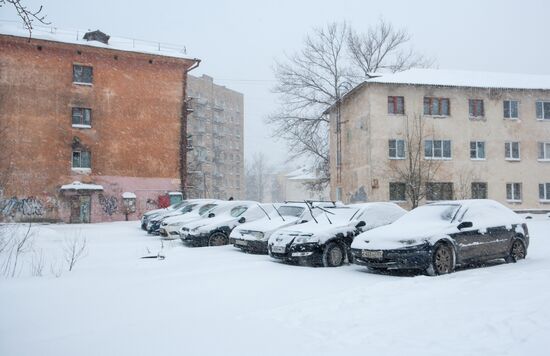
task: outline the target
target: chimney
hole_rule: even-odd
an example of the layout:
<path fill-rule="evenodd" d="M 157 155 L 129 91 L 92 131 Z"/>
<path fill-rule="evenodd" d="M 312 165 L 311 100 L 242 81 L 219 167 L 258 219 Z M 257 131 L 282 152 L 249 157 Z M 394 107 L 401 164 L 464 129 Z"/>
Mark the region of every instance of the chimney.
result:
<path fill-rule="evenodd" d="M 86 33 L 82 38 L 88 41 L 97 41 L 105 44 L 109 44 L 108 43 L 110 36 L 98 30 L 94 31 L 90 31 Z"/>

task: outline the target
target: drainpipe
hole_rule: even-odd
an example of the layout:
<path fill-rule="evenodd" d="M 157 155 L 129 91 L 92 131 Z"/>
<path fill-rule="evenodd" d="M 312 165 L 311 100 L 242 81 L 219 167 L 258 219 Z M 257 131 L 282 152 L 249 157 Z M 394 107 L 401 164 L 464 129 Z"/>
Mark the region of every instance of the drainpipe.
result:
<path fill-rule="evenodd" d="M 187 199 L 187 195 L 185 189 L 186 185 L 187 173 L 187 147 L 188 143 L 187 136 L 187 121 L 188 111 L 187 88 L 187 79 L 188 73 L 192 70 L 196 68 L 200 65 L 201 59 L 193 59 L 194 63 L 187 69 L 185 71 L 185 84 L 183 88 L 182 109 L 180 131 L 180 189 L 182 193 L 183 199 Z"/>

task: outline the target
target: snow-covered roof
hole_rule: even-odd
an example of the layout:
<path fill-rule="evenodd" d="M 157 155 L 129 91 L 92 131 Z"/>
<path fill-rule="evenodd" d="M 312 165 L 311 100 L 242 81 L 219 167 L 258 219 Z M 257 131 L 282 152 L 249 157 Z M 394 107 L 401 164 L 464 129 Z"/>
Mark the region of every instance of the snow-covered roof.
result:
<path fill-rule="evenodd" d="M 126 199 L 136 199 L 136 194 L 132 192 L 124 192 L 122 195 L 123 198 Z"/>
<path fill-rule="evenodd" d="M 82 183 L 78 181 L 74 181 L 73 183 L 61 186 L 60 190 L 99 190 L 99 191 L 103 190 L 103 186 L 102 185 L 92 184 Z"/>
<path fill-rule="evenodd" d="M 510 73 L 456 70 L 430 69 L 420 69 L 416 68 L 392 74 L 383 74 L 377 77 L 367 80 L 367 83 L 380 83 L 399 84 L 422 85 L 446 86 L 461 87 L 492 88 L 523 89 L 537 89 L 550 90 L 550 75 L 541 75 Z"/>
<path fill-rule="evenodd" d="M 82 38 L 89 31 L 79 30 L 69 30 L 43 26 L 37 26 L 33 25 L 32 38 L 42 40 L 102 48 L 124 51 L 164 56 L 177 58 L 194 60 L 186 52 L 186 47 L 150 41 L 138 40 L 129 38 L 117 37 L 111 36 L 107 45 L 98 41 L 88 41 Z M 5 35 L 28 38 L 30 33 L 20 24 L 0 22 L 0 35 Z"/>
<path fill-rule="evenodd" d="M 290 180 L 315 180 L 319 179 L 313 168 L 302 167 L 288 173 L 284 175 Z"/>

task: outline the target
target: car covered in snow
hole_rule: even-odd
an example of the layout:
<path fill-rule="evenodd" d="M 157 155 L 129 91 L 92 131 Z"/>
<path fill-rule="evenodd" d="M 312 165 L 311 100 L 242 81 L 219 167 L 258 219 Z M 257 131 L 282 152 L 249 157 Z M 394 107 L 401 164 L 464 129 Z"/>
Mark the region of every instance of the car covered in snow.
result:
<path fill-rule="evenodd" d="M 269 204 L 261 204 L 257 202 L 249 201 L 229 201 L 224 204 L 216 208 L 209 212 L 208 217 L 186 224 L 180 229 L 180 239 L 186 244 L 192 246 L 216 246 L 227 245 L 229 242 L 229 236 L 234 228 L 238 225 L 257 220 L 265 216 L 273 207 Z"/>
<path fill-rule="evenodd" d="M 365 265 L 374 270 L 401 269 L 415 269 L 424 271 L 430 275 L 451 273 L 457 266 L 483 262 L 503 258 L 508 262 L 514 262 L 526 257 L 529 240 L 528 229 L 522 218 L 511 210 L 496 201 L 484 199 L 468 200 L 446 201 L 428 204 L 414 209 L 390 225 L 362 233 L 355 240 L 352 245 L 352 252 L 355 258 L 355 263 Z"/>
<path fill-rule="evenodd" d="M 175 209 L 168 210 L 159 212 L 149 217 L 147 222 L 146 229 L 149 234 L 158 235 L 160 231 L 160 227 L 163 220 L 170 217 L 186 214 L 190 212 L 195 207 L 197 203 L 203 199 L 194 199 L 192 200 L 187 200 L 182 204 Z"/>
<path fill-rule="evenodd" d="M 176 239 L 180 237 L 180 229 L 185 225 L 191 222 L 207 217 L 212 210 L 224 203 L 223 201 L 215 200 L 202 200 L 189 204 L 189 208 L 186 213 L 181 214 L 164 218 L 161 221 L 159 231 L 160 236 L 164 239 Z"/>
<path fill-rule="evenodd" d="M 335 267 L 340 266 L 351 259 L 349 251 L 353 239 L 361 232 L 392 223 L 407 212 L 394 203 L 374 203 L 356 204 L 347 206 L 327 207 L 313 207 L 323 212 L 315 217 L 310 221 L 306 223 L 281 229 L 272 234 L 268 243 L 268 252 L 271 257 L 285 261 L 329 267 Z"/>
<path fill-rule="evenodd" d="M 302 203 L 296 203 L 274 204 L 271 212 L 264 217 L 255 221 L 246 223 L 238 226 L 231 232 L 230 239 L 230 243 L 246 252 L 251 252 L 267 254 L 267 247 L 269 238 L 273 232 L 279 229 L 307 222 L 312 219 L 311 211 L 308 205 L 309 203 L 304 202 Z M 315 212 L 321 212 L 317 208 Z"/>
<path fill-rule="evenodd" d="M 142 215 L 141 222 L 141 227 L 143 230 L 147 230 L 147 224 L 152 217 L 157 216 L 164 213 L 173 211 L 182 207 L 188 203 L 186 200 L 184 200 L 180 202 L 169 206 L 165 208 L 156 209 L 147 211 Z"/>

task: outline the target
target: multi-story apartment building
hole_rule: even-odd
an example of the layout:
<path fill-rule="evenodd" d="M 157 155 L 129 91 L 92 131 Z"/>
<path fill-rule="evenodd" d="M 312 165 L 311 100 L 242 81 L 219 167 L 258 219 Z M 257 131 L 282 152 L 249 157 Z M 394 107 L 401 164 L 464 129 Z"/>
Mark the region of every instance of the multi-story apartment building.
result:
<path fill-rule="evenodd" d="M 31 39 L 26 31 L 18 28 L 2 26 L 0 31 L 0 214 L 5 218 L 76 222 L 92 222 L 138 218 L 143 211 L 170 201 L 171 192 L 180 191 L 180 182 L 186 178 L 185 160 L 187 143 L 185 105 L 187 72 L 199 63 L 197 59 L 189 59 L 181 50 L 132 40 L 112 38 L 98 31 L 88 33 L 36 28 Z"/>
<path fill-rule="evenodd" d="M 550 76 L 419 69 L 413 70 L 372 78 L 354 88 L 326 112 L 330 115 L 331 189 L 332 198 L 345 201 L 396 201 L 410 206 L 405 184 L 415 183 L 402 178 L 415 164 L 432 173 L 423 176 L 426 190 L 423 201 L 463 198 L 488 198 L 496 200 L 514 209 L 550 209 Z M 420 161 L 408 155 L 416 146 L 417 141 Z"/>
<path fill-rule="evenodd" d="M 213 83 L 213 78 L 206 75 L 200 77 L 188 76 L 188 92 L 190 113 L 188 117 L 188 132 L 192 149 L 188 154 L 188 181 L 187 190 L 190 197 L 226 199 L 231 197 L 235 199 L 244 198 L 244 161 L 243 138 L 244 117 L 243 106 L 243 94 Z"/>

